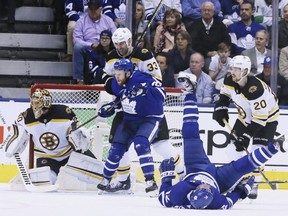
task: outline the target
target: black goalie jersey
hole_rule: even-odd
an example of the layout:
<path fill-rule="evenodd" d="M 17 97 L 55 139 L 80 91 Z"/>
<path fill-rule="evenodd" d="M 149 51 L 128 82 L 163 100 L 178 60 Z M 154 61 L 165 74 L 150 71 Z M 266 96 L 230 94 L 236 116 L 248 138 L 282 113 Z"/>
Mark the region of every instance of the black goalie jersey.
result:
<path fill-rule="evenodd" d="M 36 157 L 40 157 L 51 158 L 60 161 L 66 158 L 70 155 L 73 150 L 66 137 L 70 127 L 73 122 L 77 121 L 76 117 L 72 110 L 68 107 L 64 105 L 52 105 L 49 109 L 48 113 L 42 115 L 39 119 L 35 119 L 32 108 L 29 108 L 24 112 L 19 115 L 17 122 L 18 127 L 24 127 L 27 132 L 31 135 L 34 143 L 34 152 Z"/>

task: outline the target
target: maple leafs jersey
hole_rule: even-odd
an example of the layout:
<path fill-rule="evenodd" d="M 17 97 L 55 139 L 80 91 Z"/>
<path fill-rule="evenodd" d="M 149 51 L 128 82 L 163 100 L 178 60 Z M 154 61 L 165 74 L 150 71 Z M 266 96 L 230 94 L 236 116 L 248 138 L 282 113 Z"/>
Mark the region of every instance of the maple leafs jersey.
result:
<path fill-rule="evenodd" d="M 224 80 L 224 84 L 221 89 L 220 94 L 224 95 L 233 100 L 234 103 L 237 108 L 239 114 L 239 118 L 241 122 L 245 125 L 250 124 L 254 122 L 262 126 L 264 126 L 269 122 L 277 121 L 279 115 L 279 111 L 278 100 L 276 96 L 269 86 L 255 76 L 248 76 L 248 80 L 246 85 L 242 88 L 239 88 L 239 85 L 232 80 L 232 76 L 229 74 L 227 74 Z M 227 106 L 230 104 L 226 104 Z"/>
<path fill-rule="evenodd" d="M 137 119 L 145 117 L 155 118 L 156 120 L 160 120 L 164 117 L 163 109 L 163 105 L 165 98 L 165 90 L 161 87 L 161 83 L 156 79 L 149 75 L 138 70 L 135 70 L 125 84 L 124 86 L 119 86 L 114 77 L 112 81 L 111 89 L 114 95 L 118 97 L 125 98 L 121 103 L 124 113 L 124 119 L 129 120 L 133 119 Z M 127 93 L 134 85 L 140 83 L 146 86 L 147 90 L 146 95 L 141 95 L 134 97 L 127 97 Z"/>
<path fill-rule="evenodd" d="M 145 49 L 138 49 L 138 47 L 134 53 L 132 51 L 132 58 L 131 55 L 125 57 L 126 59 L 130 59 L 136 67 L 135 69 L 137 69 L 141 71 L 149 74 L 161 81 L 162 81 L 162 75 L 158 64 L 152 53 L 149 50 Z M 114 76 L 114 63 L 123 57 L 118 54 L 117 50 L 113 49 L 110 53 L 109 52 L 106 58 L 106 63 L 104 68 L 104 72 L 110 76 Z M 105 82 L 105 77 L 104 80 Z"/>
<path fill-rule="evenodd" d="M 213 199 L 211 203 L 205 208 L 210 209 L 229 209 L 238 201 L 240 193 L 236 191 L 231 192 L 226 195 L 220 193 L 219 187 L 216 181 L 213 176 L 212 176 L 207 172 L 198 172 L 196 173 L 191 173 L 186 176 L 183 180 L 172 186 L 172 181 L 162 182 L 161 186 L 159 190 L 159 195 L 158 199 L 163 206 L 168 207 L 194 209 L 190 202 L 190 195 L 199 185 L 204 183 L 210 185 L 211 191 L 213 195 Z"/>
<path fill-rule="evenodd" d="M 70 127 L 73 122 L 77 122 L 76 116 L 73 111 L 68 107 L 64 105 L 55 105 L 53 104 L 50 108 L 47 114 L 45 114 L 38 119 L 35 119 L 32 108 L 28 108 L 27 110 L 20 114 L 16 122 L 18 127 L 23 127 L 32 137 L 34 144 L 34 153 L 36 157 L 52 158 L 58 161 L 61 161 L 69 156 L 73 150 L 66 137 Z"/>

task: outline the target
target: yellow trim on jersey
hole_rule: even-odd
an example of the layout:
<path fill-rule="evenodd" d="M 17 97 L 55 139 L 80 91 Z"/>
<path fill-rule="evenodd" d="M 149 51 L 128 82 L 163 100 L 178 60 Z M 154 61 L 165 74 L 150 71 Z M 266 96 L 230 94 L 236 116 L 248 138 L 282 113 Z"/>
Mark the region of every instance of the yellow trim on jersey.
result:
<path fill-rule="evenodd" d="M 71 146 L 69 145 L 67 146 L 61 151 L 57 153 L 52 155 L 53 154 L 49 154 L 49 155 L 36 147 L 34 148 L 34 152 L 35 156 L 40 157 L 51 158 L 66 157 L 70 155 L 73 150 Z"/>
<path fill-rule="evenodd" d="M 37 121 L 30 123 L 26 124 L 27 127 L 31 127 L 39 124 L 43 124 L 39 121 Z"/>
<path fill-rule="evenodd" d="M 49 122 L 68 122 L 72 120 L 69 119 L 53 119 Z"/>
<path fill-rule="evenodd" d="M 109 64 L 115 62 L 119 60 L 119 58 L 113 58 L 109 60 L 108 59 L 107 64 Z"/>

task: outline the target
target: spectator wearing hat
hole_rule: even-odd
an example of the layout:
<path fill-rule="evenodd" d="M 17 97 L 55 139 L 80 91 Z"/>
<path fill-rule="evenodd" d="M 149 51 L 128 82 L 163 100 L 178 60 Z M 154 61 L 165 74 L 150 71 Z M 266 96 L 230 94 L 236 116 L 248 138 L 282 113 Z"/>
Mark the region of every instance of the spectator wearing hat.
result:
<path fill-rule="evenodd" d="M 105 65 L 107 53 L 114 49 L 114 46 L 111 39 L 113 33 L 109 30 L 105 30 L 101 32 L 100 37 L 100 42 L 96 49 L 92 50 L 89 54 L 89 84 L 104 84 L 102 81 L 103 69 Z"/>
<path fill-rule="evenodd" d="M 278 75 L 277 80 L 277 96 L 279 101 L 278 102 L 279 105 L 288 105 L 288 81 L 282 76 L 277 72 Z M 263 81 L 269 86 L 270 86 L 272 70 L 271 72 L 271 64 L 272 60 L 270 56 L 266 56 L 264 59 L 263 66 L 263 72 L 255 76 L 257 77 Z"/>
<path fill-rule="evenodd" d="M 80 18 L 76 23 L 73 34 L 73 40 L 74 44 L 73 53 L 73 77 L 75 81 L 76 79 L 77 84 L 84 84 L 84 75 L 83 71 L 84 67 L 85 57 L 89 52 L 98 47 L 100 38 L 100 33 L 104 30 L 108 30 L 113 33 L 116 29 L 116 27 L 112 19 L 106 15 L 102 14 L 102 0 L 89 0 L 88 5 L 88 13 Z"/>

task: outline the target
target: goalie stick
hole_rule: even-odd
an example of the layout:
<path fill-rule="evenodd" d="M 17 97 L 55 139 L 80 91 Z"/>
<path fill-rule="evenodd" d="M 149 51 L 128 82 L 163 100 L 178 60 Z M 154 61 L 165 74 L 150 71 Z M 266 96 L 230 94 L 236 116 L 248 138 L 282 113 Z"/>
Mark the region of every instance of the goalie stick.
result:
<path fill-rule="evenodd" d="M 48 192 L 57 191 L 58 189 L 58 185 L 49 185 L 37 186 L 33 185 L 28 173 L 25 167 L 19 154 L 20 153 L 16 153 L 15 152 L 14 157 L 16 161 L 17 167 L 26 190 L 30 192 Z"/>
<path fill-rule="evenodd" d="M 259 171 L 259 172 L 265 180 L 268 185 L 269 183 L 269 185 L 272 190 L 276 190 L 277 188 L 276 184 L 275 184 L 266 177 L 266 176 L 261 169 L 261 168 L 258 167 L 257 171 Z M 226 127 L 233 136 L 237 139 L 237 135 L 235 133 L 232 129 L 231 127 L 225 118 L 223 118 L 223 121 Z M 243 148 L 247 155 L 249 154 L 249 152 L 243 145 Z"/>

